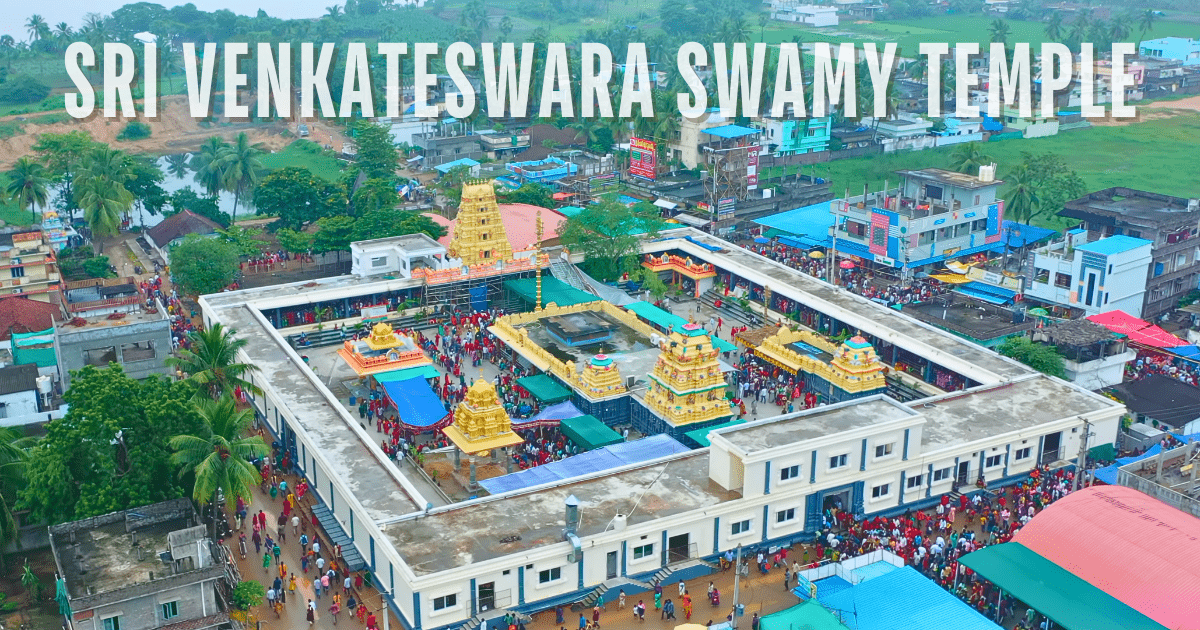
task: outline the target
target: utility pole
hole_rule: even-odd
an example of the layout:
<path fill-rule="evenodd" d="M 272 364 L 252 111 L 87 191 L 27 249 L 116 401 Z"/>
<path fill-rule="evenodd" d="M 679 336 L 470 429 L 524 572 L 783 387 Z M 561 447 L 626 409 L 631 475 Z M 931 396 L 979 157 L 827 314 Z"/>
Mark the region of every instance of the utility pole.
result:
<path fill-rule="evenodd" d="M 1084 431 L 1081 437 L 1080 451 L 1078 456 L 1076 469 L 1072 484 L 1072 492 L 1079 489 L 1084 470 L 1086 463 L 1089 437 L 1092 435 L 1091 430 L 1092 423 L 1085 417 L 1083 417 Z"/>
<path fill-rule="evenodd" d="M 736 549 L 736 554 L 733 568 L 735 572 L 733 602 L 733 609 L 731 623 L 731 627 L 736 630 L 738 625 L 738 614 L 740 578 L 741 556 L 742 546 L 740 543 Z"/>

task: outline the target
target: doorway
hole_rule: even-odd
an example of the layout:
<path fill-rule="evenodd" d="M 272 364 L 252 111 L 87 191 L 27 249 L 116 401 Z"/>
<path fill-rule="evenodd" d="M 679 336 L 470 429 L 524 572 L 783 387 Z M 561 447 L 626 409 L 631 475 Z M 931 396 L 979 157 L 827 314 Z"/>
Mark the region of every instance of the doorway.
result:
<path fill-rule="evenodd" d="M 831 509 L 835 509 L 839 512 L 847 511 L 850 501 L 850 489 L 839 492 L 831 493 L 824 496 L 822 500 L 822 513 L 828 513 Z"/>
<path fill-rule="evenodd" d="M 495 582 L 489 582 L 478 585 L 478 594 L 479 612 L 490 610 L 495 607 Z"/>
<path fill-rule="evenodd" d="M 668 563 L 676 562 L 688 559 L 690 556 L 690 534 L 684 534 L 673 536 L 668 539 Z"/>
<path fill-rule="evenodd" d="M 1061 442 L 1061 432 L 1057 432 L 1045 436 L 1042 449 L 1042 457 L 1039 464 L 1056 461 L 1060 458 L 1059 453 Z"/>
<path fill-rule="evenodd" d="M 969 469 L 970 461 L 963 461 L 959 463 L 956 475 L 956 483 L 959 485 L 964 485 L 968 483 Z"/>
<path fill-rule="evenodd" d="M 618 551 L 612 551 L 607 553 L 606 564 L 607 568 L 606 573 L 606 579 L 613 579 L 617 577 L 618 569 Z"/>

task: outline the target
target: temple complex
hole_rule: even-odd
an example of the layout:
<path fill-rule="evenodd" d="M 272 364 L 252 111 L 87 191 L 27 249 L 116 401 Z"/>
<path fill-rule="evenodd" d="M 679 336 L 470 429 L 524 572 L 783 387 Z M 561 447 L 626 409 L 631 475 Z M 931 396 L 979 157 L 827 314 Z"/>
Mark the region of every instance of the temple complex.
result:
<path fill-rule="evenodd" d="M 650 377 L 651 386 L 644 400 L 649 410 L 672 425 L 677 426 L 706 422 L 730 416 L 732 412 L 730 404 L 725 396 L 726 382 L 718 360 L 718 352 L 705 330 L 697 324 L 690 323 L 673 332 L 662 345 L 662 351 Z"/>
<path fill-rule="evenodd" d="M 881 393 L 886 390 L 886 367 L 879 358 L 873 346 L 864 337 L 857 335 L 836 346 L 817 334 L 803 330 L 780 327 L 776 333 L 765 338 L 751 352 L 756 358 L 794 374 L 804 376 L 805 390 L 818 394 L 821 402 L 837 402 Z"/>
<path fill-rule="evenodd" d="M 338 354 L 360 377 L 408 368 L 431 365 L 432 361 L 421 351 L 409 336 L 395 332 L 391 326 L 382 322 L 374 325 L 366 339 L 346 340 Z"/>

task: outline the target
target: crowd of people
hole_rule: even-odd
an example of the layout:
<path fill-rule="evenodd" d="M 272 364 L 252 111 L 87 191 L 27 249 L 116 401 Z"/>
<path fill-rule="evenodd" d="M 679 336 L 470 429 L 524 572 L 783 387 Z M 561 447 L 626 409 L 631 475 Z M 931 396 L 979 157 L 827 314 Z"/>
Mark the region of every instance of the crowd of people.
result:
<path fill-rule="evenodd" d="M 1141 352 L 1135 362 L 1127 363 L 1125 373 L 1126 380 L 1138 380 L 1151 375 L 1163 375 L 1193 386 L 1200 386 L 1200 365 L 1192 361 L 1180 360 L 1174 357 L 1157 353 Z"/>

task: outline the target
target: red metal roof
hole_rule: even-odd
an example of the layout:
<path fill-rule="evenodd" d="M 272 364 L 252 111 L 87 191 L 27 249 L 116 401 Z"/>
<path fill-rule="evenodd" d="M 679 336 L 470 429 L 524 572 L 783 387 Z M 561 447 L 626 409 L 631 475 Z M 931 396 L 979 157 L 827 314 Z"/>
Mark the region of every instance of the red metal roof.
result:
<path fill-rule="evenodd" d="M 1141 492 L 1121 486 L 1099 486 L 1078 491 L 1052 504 L 1015 534 L 1014 540 L 1161 624 L 1173 630 L 1200 630 L 1200 615 L 1196 615 L 1196 602 L 1200 600 L 1200 520 Z"/>
<path fill-rule="evenodd" d="M 536 242 L 536 216 L 540 211 L 543 221 L 543 242 L 557 238 L 557 231 L 560 225 L 566 222 L 566 217 L 554 210 L 522 203 L 508 204 L 501 203 L 499 208 L 506 235 L 514 252 L 523 251 Z M 447 232 L 438 242 L 447 247 L 451 241 L 454 231 L 455 222 L 434 213 L 425 213 L 425 215 L 446 228 Z"/>
<path fill-rule="evenodd" d="M 38 332 L 53 327 L 56 319 L 62 319 L 62 313 L 57 304 L 42 302 L 19 296 L 0 297 L 0 340 L 8 340 L 12 332 L 21 333 Z"/>

